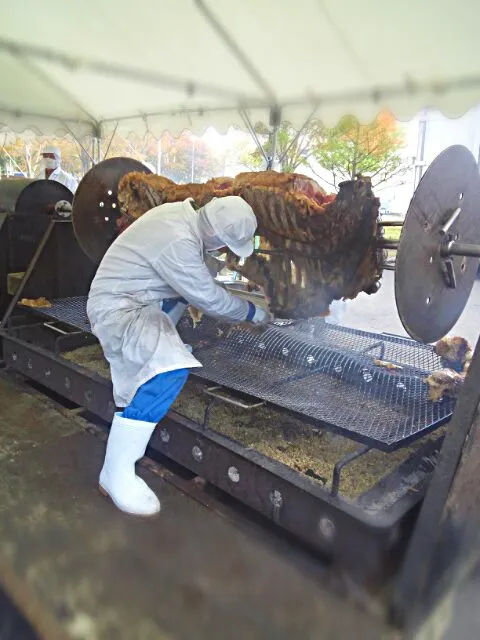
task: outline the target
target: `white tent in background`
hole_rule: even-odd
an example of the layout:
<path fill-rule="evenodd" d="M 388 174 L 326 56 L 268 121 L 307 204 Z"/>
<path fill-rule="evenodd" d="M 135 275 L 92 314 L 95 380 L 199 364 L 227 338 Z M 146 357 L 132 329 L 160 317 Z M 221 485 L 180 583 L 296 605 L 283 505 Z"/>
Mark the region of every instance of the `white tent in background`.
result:
<path fill-rule="evenodd" d="M 401 119 L 412 117 L 421 107 L 434 106 L 449 116 L 458 116 L 480 99 L 480 3 L 476 0 L 406 0 L 399 2 L 384 0 L 241 0 L 138 0 L 134 3 L 123 0 L 97 0 L 94 4 L 65 0 L 51 0 L 47 5 L 31 0 L 9 4 L 0 23 L 0 124 L 19 132 L 28 127 L 42 134 L 74 133 L 77 137 L 89 131 L 98 137 L 114 130 L 152 131 L 156 136 L 166 129 L 175 134 L 186 128 L 200 134 L 210 125 L 223 132 L 231 125 L 245 126 L 273 115 L 290 121 L 299 128 L 313 112 L 326 123 L 333 123 L 346 113 L 354 113 L 364 122 L 386 107 Z"/>

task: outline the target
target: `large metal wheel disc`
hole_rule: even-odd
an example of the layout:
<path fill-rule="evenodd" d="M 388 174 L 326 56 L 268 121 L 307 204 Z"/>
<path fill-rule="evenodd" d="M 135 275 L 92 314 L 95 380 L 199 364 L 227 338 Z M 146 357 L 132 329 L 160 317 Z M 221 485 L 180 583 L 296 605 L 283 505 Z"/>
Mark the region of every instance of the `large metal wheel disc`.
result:
<path fill-rule="evenodd" d="M 99 263 L 107 249 L 117 236 L 118 232 L 116 221 L 121 215 L 120 207 L 117 198 L 119 181 L 125 174 L 132 172 L 152 173 L 149 169 L 139 161 L 129 158 L 117 157 L 102 161 L 88 171 L 80 183 L 74 198 L 72 215 L 75 234 L 82 249 L 95 263 Z"/>
<path fill-rule="evenodd" d="M 73 195 L 69 189 L 57 181 L 41 179 L 28 182 L 24 180 L 20 181 L 25 185 L 16 200 L 13 213 L 9 216 L 8 231 L 9 236 L 8 249 L 8 255 L 9 269 L 13 272 L 25 272 L 50 222 L 55 206 L 58 202 L 65 201 L 72 203 Z"/>
<path fill-rule="evenodd" d="M 441 254 L 441 248 L 446 239 L 439 232 L 458 207 L 462 210 L 449 230 L 449 237 L 460 242 L 476 244 L 480 242 L 480 178 L 478 165 L 469 150 L 462 146 L 452 146 L 440 154 L 431 165 L 420 182 L 411 201 L 404 223 L 397 253 L 395 271 L 395 293 L 397 309 L 404 328 L 411 337 L 420 342 L 431 343 L 445 336 L 458 320 L 468 300 L 476 275 L 479 262 L 477 258 L 452 256 L 450 266 L 453 270 L 456 286 L 452 287 L 445 275 L 445 259 Z"/>
<path fill-rule="evenodd" d="M 34 214 L 53 213 L 53 206 L 58 202 L 64 200 L 72 204 L 73 198 L 73 194 L 66 186 L 54 180 L 40 179 L 32 182 L 23 189 L 18 198 L 15 205 L 15 214 Z"/>

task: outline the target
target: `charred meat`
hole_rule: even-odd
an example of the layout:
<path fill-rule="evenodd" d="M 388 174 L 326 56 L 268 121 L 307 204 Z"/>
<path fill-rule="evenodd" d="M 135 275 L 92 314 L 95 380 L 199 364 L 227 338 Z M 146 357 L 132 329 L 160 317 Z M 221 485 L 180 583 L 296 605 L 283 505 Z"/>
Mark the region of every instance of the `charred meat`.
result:
<path fill-rule="evenodd" d="M 435 346 L 435 353 L 441 357 L 445 367 L 460 372 L 465 371 L 465 366 L 470 362 L 472 355 L 472 350 L 470 344 L 462 337 L 456 336 L 454 337 L 446 337 L 438 341 Z"/>
<path fill-rule="evenodd" d="M 432 372 L 425 380 L 429 389 L 429 399 L 435 402 L 439 402 L 444 396 L 455 397 L 459 394 L 458 393 L 463 385 L 465 378 L 465 374 L 456 372 L 450 369 L 443 369 Z"/>
<path fill-rule="evenodd" d="M 338 195 L 327 195 L 315 181 L 300 174 L 285 174 L 272 171 L 242 173 L 235 178 L 215 178 L 204 184 L 177 185 L 167 178 L 150 174 L 130 173 L 123 177 L 119 185 L 118 198 L 124 215 L 118 225 L 122 229 L 151 208 L 167 202 L 181 201 L 189 197 L 193 198 L 197 206 L 202 206 L 215 197 L 238 195 L 251 205 L 257 218 L 260 246 L 258 251 L 243 262 L 230 252 L 227 257 L 227 266 L 241 274 L 255 285 L 262 288 L 272 313 L 279 318 L 304 318 L 328 314 L 329 304 L 336 299 L 353 299 L 362 291 L 372 293 L 381 276 L 383 253 L 376 246 L 382 232 L 378 224 L 379 201 L 374 197 L 369 180 L 360 178 L 341 184 Z"/>

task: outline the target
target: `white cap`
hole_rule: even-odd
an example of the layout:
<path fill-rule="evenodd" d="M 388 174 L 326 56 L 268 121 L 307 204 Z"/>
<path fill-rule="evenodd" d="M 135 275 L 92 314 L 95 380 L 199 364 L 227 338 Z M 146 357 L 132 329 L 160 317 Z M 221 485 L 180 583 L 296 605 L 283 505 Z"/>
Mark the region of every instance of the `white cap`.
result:
<path fill-rule="evenodd" d="M 54 146 L 49 145 L 44 147 L 42 151 L 42 155 L 47 154 L 54 154 L 54 155 L 59 162 L 61 161 L 61 152 L 59 148 L 55 146 Z"/>
<path fill-rule="evenodd" d="M 254 242 L 253 238 L 257 227 L 257 220 L 252 208 L 245 200 L 238 196 L 226 196 L 217 198 L 206 204 L 204 208 L 205 214 L 214 231 L 216 236 L 234 253 L 241 258 L 245 258 L 251 255 L 254 249 Z"/>

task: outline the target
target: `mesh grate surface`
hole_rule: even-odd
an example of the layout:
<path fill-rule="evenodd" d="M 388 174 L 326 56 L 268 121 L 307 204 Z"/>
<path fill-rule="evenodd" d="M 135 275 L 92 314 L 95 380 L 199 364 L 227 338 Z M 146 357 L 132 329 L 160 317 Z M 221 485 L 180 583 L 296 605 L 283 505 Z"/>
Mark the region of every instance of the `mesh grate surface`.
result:
<path fill-rule="evenodd" d="M 431 346 L 400 337 L 373 333 L 329 325 L 320 319 L 313 319 L 286 326 L 270 326 L 261 334 L 242 329 L 226 327 L 206 318 L 194 328 L 188 315 L 180 323 L 178 329 L 183 340 L 192 345 L 194 354 L 204 366 L 194 374 L 206 380 L 261 399 L 343 432 L 350 437 L 376 448 L 392 450 L 424 435 L 428 431 L 443 424 L 452 414 L 455 401 L 447 399 L 434 403 L 427 399 L 428 388 L 423 379 L 433 370 L 443 367 Z M 52 308 L 41 312 L 89 332 L 86 313 L 86 297 L 56 300 Z M 401 366 L 402 370 L 391 371 L 373 364 L 376 358 Z"/>
<path fill-rule="evenodd" d="M 66 323 L 86 332 L 91 332 L 91 328 L 88 319 L 86 310 L 87 296 L 81 296 L 52 300 L 52 307 L 43 309 L 35 309 L 35 310 L 49 317 Z"/>

